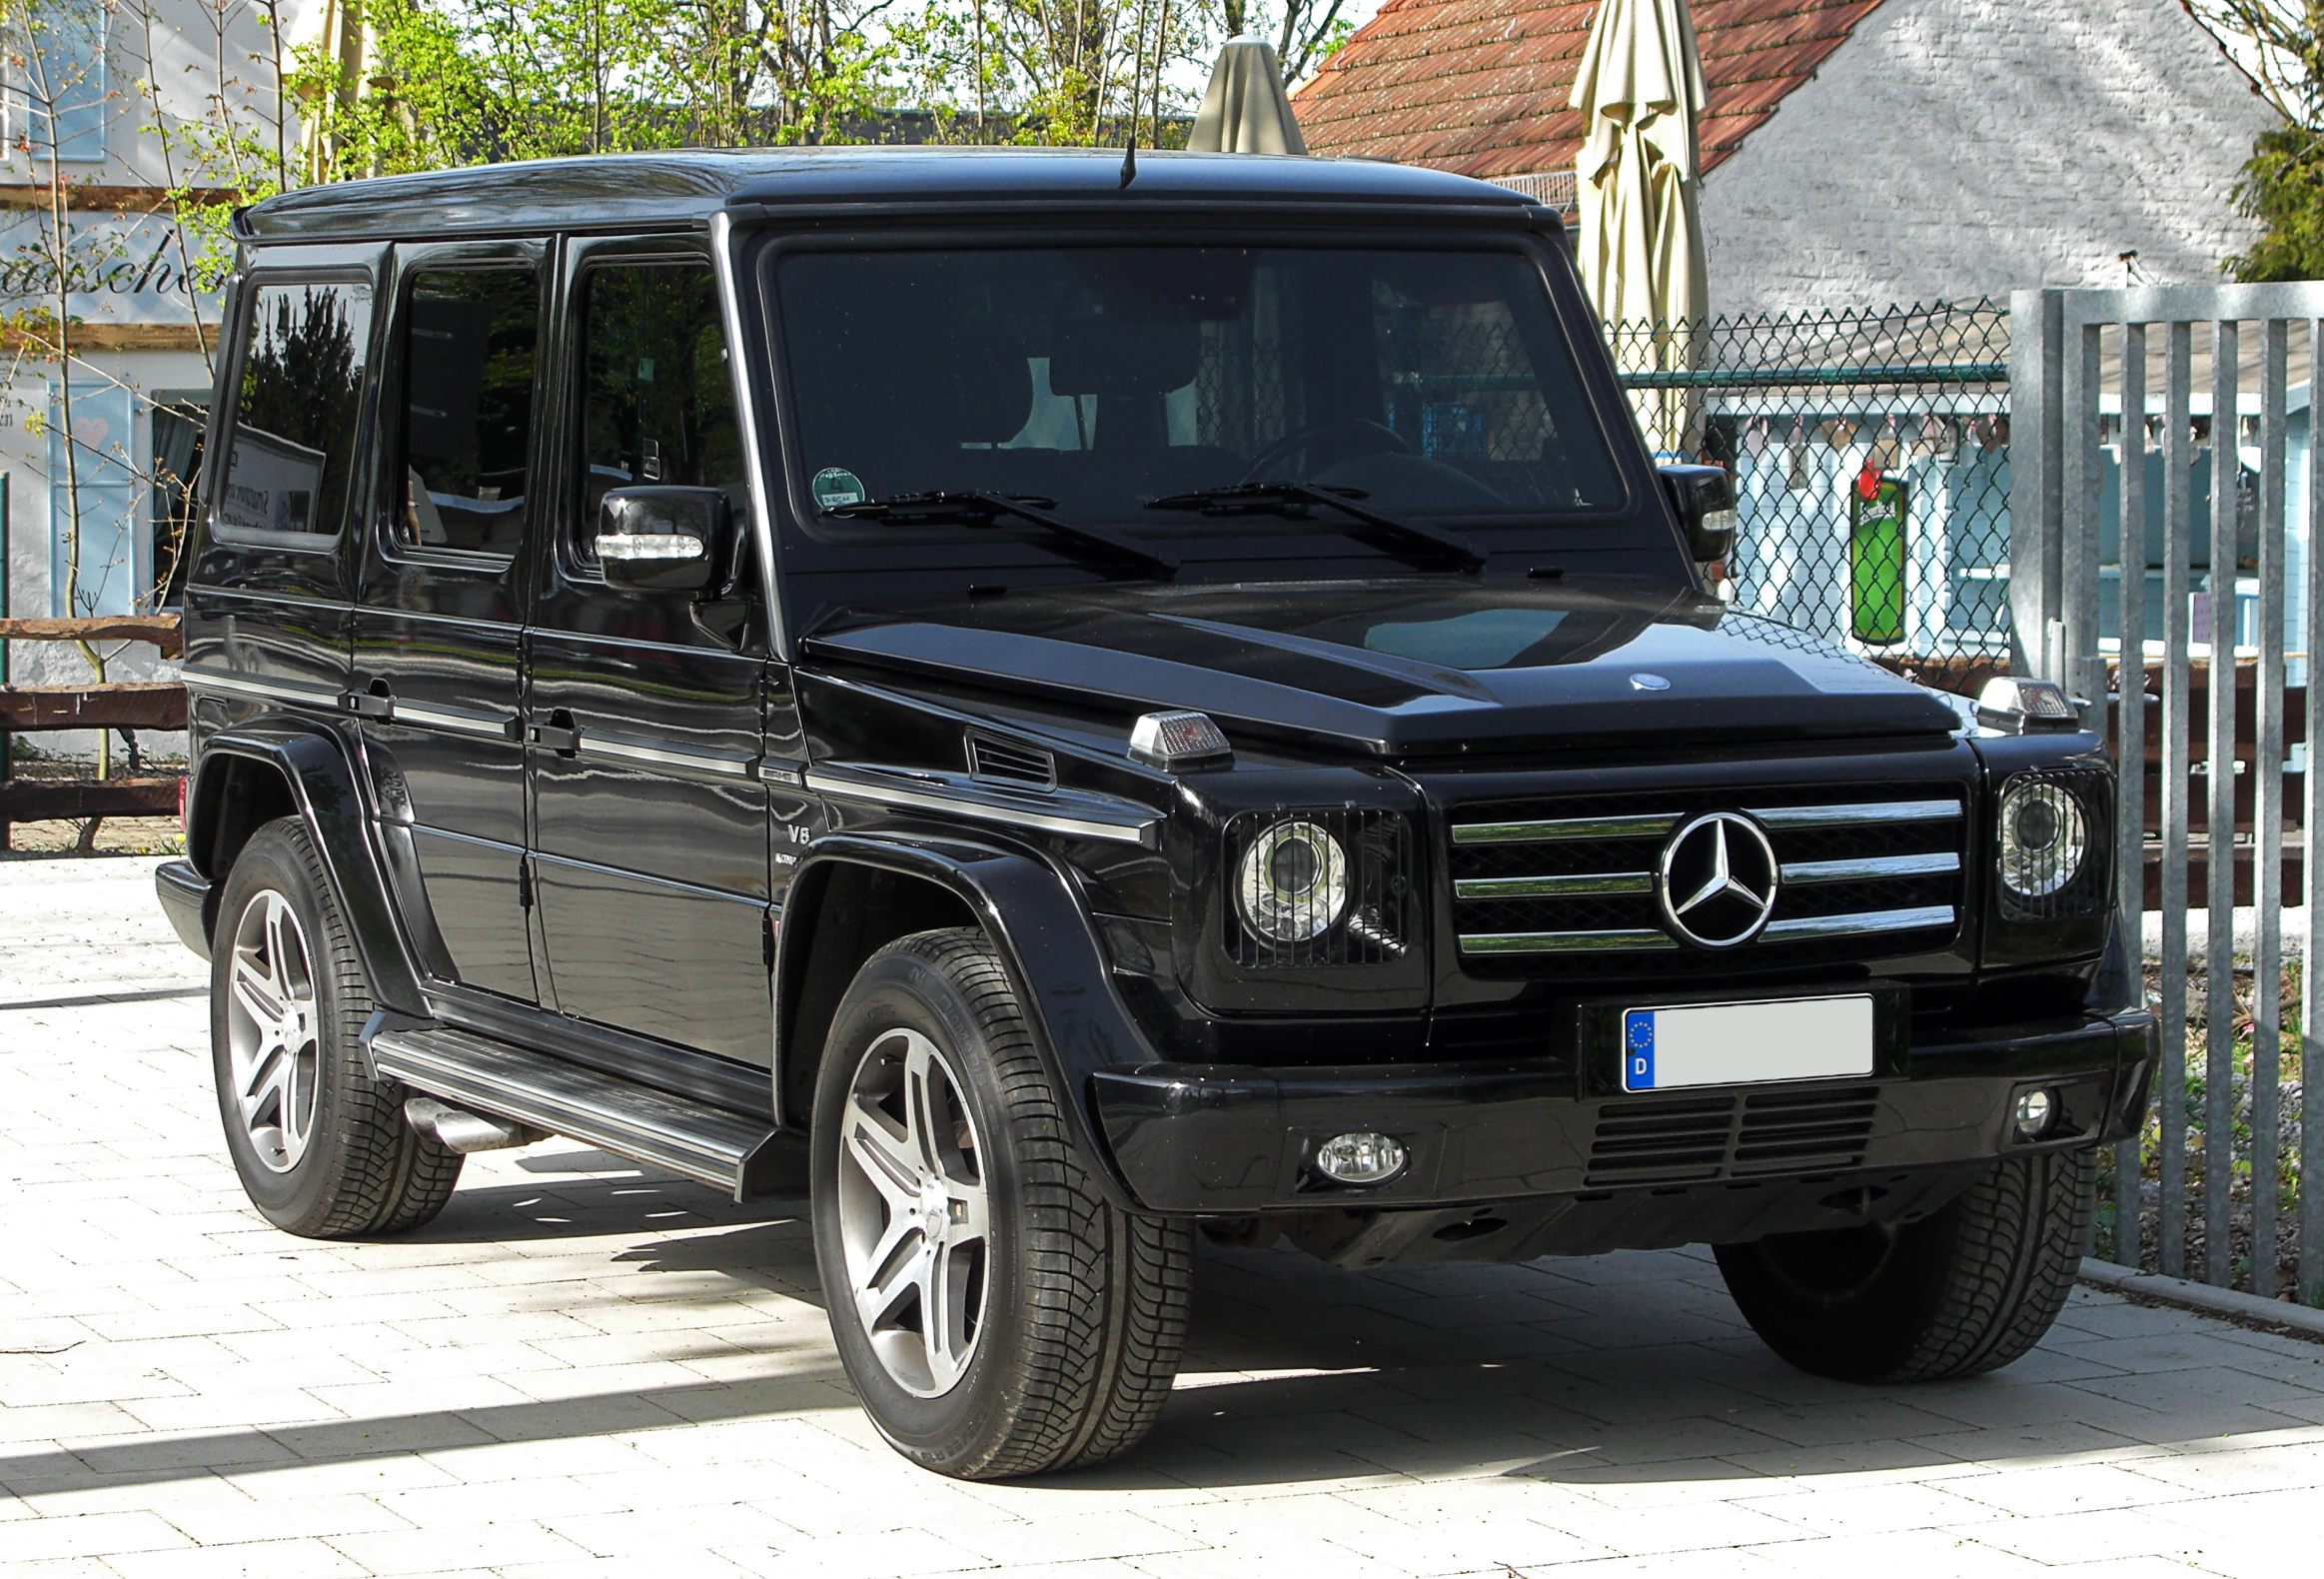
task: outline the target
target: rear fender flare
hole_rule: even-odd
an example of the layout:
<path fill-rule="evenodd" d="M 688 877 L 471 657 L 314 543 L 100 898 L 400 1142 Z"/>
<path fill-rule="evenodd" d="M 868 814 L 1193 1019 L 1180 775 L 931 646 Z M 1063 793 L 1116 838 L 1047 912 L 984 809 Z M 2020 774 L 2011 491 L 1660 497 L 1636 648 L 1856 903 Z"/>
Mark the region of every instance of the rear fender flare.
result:
<path fill-rule="evenodd" d="M 1069 1141 L 1083 1156 L 1111 1203 L 1128 1211 L 1140 1209 L 1113 1165 L 1094 1111 L 1090 1074 L 1102 1066 L 1153 1061 L 1152 1047 L 1112 984 L 1107 955 L 1067 876 L 1031 852 L 955 837 L 836 834 L 816 840 L 794 876 L 778 933 L 775 967 L 774 1095 L 779 1122 L 803 1130 L 808 1116 L 783 1098 L 792 1074 L 819 1061 L 823 1049 L 791 1034 L 823 890 L 831 873 L 847 865 L 889 871 L 937 884 L 959 899 L 994 943 L 1031 1027 L 1035 1047 L 1060 1098 Z"/>
<path fill-rule="evenodd" d="M 429 1012 L 370 837 L 369 815 L 347 743 L 326 728 L 279 719 L 256 721 L 211 735 L 204 743 L 198 773 L 187 793 L 187 857 L 212 885 L 212 908 L 228 874 L 216 866 L 217 828 L 229 809 L 224 803 L 228 762 L 238 760 L 263 764 L 280 776 L 319 855 L 381 1007 L 412 1014 Z"/>

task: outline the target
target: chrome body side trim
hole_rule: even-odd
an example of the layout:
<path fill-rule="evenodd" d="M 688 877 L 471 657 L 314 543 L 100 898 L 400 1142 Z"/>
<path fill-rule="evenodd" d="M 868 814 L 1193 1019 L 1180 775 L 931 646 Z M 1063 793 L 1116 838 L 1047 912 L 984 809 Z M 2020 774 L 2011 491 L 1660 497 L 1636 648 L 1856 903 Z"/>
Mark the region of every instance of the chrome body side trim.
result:
<path fill-rule="evenodd" d="M 1665 833 L 1682 819 L 1676 814 L 1657 813 L 1636 815 L 1540 819 L 1510 822 L 1455 824 L 1450 831 L 1455 844 L 1473 844 L 1651 836 Z"/>
<path fill-rule="evenodd" d="M 336 688 L 312 687 L 290 681 L 271 681 L 231 675 L 201 668 L 187 667 L 181 671 L 181 680 L 191 688 L 256 699 L 319 707 L 335 712 L 344 711 L 341 694 Z"/>
<path fill-rule="evenodd" d="M 1073 837 L 1158 847 L 1161 817 L 1149 807 L 1081 791 L 1018 792 L 967 780 L 964 776 L 916 772 L 908 779 L 891 772 L 843 765 L 809 768 L 804 775 L 805 789 L 826 798 L 902 809 L 923 810 Z"/>
<path fill-rule="evenodd" d="M 1542 896 L 1578 896 L 1652 892 L 1655 878 L 1648 872 L 1613 872 L 1524 877 L 1456 879 L 1455 887 L 1457 899 L 1491 899 Z"/>
<path fill-rule="evenodd" d="M 1957 913 L 1952 905 L 1931 905 L 1915 907 L 1811 917 L 1797 917 L 1771 923 L 1761 932 L 1761 938 L 1793 940 L 1926 929 L 1953 925 Z"/>
<path fill-rule="evenodd" d="M 748 779 L 752 777 L 756 759 L 730 757 L 659 746 L 653 746 L 582 732 L 578 750 L 581 757 L 602 756 L 648 765 L 669 767 L 729 778 Z"/>
<path fill-rule="evenodd" d="M 515 741 L 518 721 L 514 715 L 497 715 L 419 706 L 396 700 L 386 722 L 415 725 L 454 734 L 511 742 Z"/>
<path fill-rule="evenodd" d="M 1960 869 L 1960 857 L 1956 851 L 1934 852 L 1792 862 L 1780 866 L 1780 880 L 1785 883 L 1809 883 L 1888 878 L 1949 873 Z"/>
<path fill-rule="evenodd" d="M 1761 808 L 1745 807 L 1744 811 L 1770 829 L 1814 828 L 1867 824 L 1955 819 L 1963 815 L 1963 804 L 1957 797 L 1938 800 L 1908 800 L 1828 804 Z"/>

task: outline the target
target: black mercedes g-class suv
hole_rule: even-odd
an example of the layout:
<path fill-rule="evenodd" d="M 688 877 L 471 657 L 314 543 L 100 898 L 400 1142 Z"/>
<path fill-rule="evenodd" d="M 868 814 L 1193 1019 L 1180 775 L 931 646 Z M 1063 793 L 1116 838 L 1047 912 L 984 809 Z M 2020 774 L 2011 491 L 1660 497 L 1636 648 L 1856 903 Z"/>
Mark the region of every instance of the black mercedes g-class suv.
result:
<path fill-rule="evenodd" d="M 1135 1443 L 1169 1391 L 1187 1314 L 1192 1236 L 1295 1244 L 1346 1268 L 1711 1242 L 1742 1309 L 1774 1350 L 1815 1373 L 1859 1379 L 1959 1376 L 2023 1354 L 2064 1300 L 2090 1216 L 2094 1147 L 2132 1133 L 2144 1106 L 2154 1029 L 2115 929 L 2109 763 L 2055 689 L 2004 682 L 1979 710 L 1711 596 L 1733 497 L 1717 470 L 1653 468 L 1550 211 L 1501 188 L 1380 164 L 1235 156 L 839 149 L 601 158 L 300 190 L 246 211 L 182 602 L 193 755 L 185 858 L 158 878 L 176 928 L 211 961 L 215 1069 L 228 1146 L 255 1205 L 291 1233 L 357 1237 L 416 1227 L 444 1207 L 468 1151 L 567 1135 L 750 1198 L 806 1194 L 838 1352 L 879 1430 L 922 1465 L 975 1478 L 1093 1463 Z"/>

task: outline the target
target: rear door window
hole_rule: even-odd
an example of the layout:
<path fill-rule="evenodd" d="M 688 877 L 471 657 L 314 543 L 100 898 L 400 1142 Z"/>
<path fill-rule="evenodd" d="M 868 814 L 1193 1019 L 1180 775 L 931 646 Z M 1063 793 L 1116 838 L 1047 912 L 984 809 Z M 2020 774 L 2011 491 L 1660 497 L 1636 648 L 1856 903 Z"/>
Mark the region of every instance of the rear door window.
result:
<path fill-rule="evenodd" d="M 392 517 L 400 548 L 511 557 L 523 539 L 528 507 L 540 298 L 539 272 L 520 268 L 427 269 L 411 275 L 404 330 L 406 359 L 401 420 L 402 508 Z"/>
<path fill-rule="evenodd" d="M 371 287 L 351 282 L 260 283 L 253 290 L 236 398 L 235 427 L 213 517 L 221 537 L 250 539 L 282 547 L 325 549 L 336 541 L 345 518 L 357 440 L 372 316 Z"/>

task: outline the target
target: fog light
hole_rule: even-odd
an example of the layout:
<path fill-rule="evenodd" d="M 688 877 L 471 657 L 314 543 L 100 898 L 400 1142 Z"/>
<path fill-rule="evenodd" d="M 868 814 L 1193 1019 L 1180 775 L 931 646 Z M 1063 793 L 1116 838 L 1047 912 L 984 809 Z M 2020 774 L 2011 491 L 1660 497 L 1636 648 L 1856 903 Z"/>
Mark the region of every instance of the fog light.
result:
<path fill-rule="evenodd" d="M 2037 1140 L 2049 1129 L 2056 1112 L 2056 1102 L 2052 1093 L 2045 1089 L 2036 1088 L 2021 1092 L 2015 1103 L 2014 1120 L 2016 1132 L 2020 1140 Z"/>
<path fill-rule="evenodd" d="M 1315 1159 L 1318 1170 L 1338 1182 L 1365 1185 L 1383 1183 L 1403 1171 L 1408 1159 L 1408 1149 L 1395 1138 L 1375 1132 L 1350 1132 L 1331 1137 L 1319 1147 Z"/>

